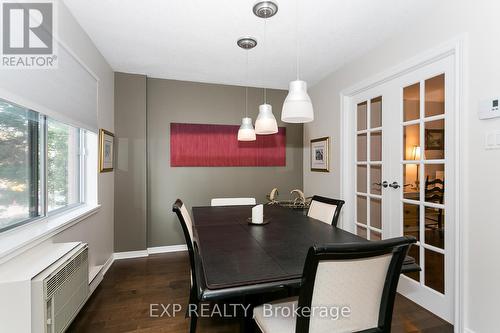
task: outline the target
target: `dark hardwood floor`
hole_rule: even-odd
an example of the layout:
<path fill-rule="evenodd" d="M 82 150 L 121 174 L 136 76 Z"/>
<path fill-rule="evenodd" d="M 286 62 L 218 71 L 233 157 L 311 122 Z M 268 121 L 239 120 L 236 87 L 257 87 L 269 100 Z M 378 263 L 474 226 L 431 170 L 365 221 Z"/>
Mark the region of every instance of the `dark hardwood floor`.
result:
<path fill-rule="evenodd" d="M 185 307 L 189 293 L 189 264 L 187 252 L 154 255 L 144 258 L 121 260 L 115 261 L 102 282 L 69 328 L 67 332 L 159 332 L 180 333 L 188 332 L 189 319 L 184 319 L 184 312 L 178 313 L 176 317 L 150 317 L 150 304 L 159 304 L 178 303 Z M 392 332 L 433 332 L 440 333 L 453 332 L 452 326 L 404 297 L 398 296 L 396 302 L 393 318 Z M 201 318 L 198 324 L 197 332 L 208 332 L 226 333 L 239 332 L 239 323 L 237 319 Z"/>

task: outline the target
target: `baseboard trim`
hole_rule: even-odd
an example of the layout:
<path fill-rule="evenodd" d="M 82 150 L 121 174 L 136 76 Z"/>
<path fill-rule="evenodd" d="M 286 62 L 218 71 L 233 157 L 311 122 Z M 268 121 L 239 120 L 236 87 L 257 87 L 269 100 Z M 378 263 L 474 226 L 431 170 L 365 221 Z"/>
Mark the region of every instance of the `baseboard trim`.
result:
<path fill-rule="evenodd" d="M 476 333 L 474 331 L 468 328 L 464 328 L 464 333 Z"/>
<path fill-rule="evenodd" d="M 183 251 L 187 251 L 187 246 L 183 244 L 179 245 L 165 246 L 154 247 L 151 247 L 147 249 L 148 254 L 153 254 L 166 253 Z"/>
<path fill-rule="evenodd" d="M 108 270 L 111 266 L 114 261 L 114 254 L 111 254 L 111 255 L 106 261 L 103 265 L 100 266 L 100 268 L 97 273 L 90 282 L 89 285 L 89 293 L 88 298 L 91 298 L 90 297 L 102 281 L 104 277 Z"/>
<path fill-rule="evenodd" d="M 134 258 L 147 257 L 148 255 L 148 251 L 146 250 L 140 250 L 138 251 L 133 251 L 119 252 L 115 252 L 113 256 L 113 260 L 128 259 Z"/>
<path fill-rule="evenodd" d="M 175 252 L 183 251 L 187 251 L 187 247 L 184 243 L 180 245 L 163 246 L 155 247 L 151 247 L 144 250 L 133 251 L 119 252 L 114 253 L 113 257 L 113 261 L 115 260 L 128 259 L 146 257 L 152 254 L 168 253 Z M 112 261 L 110 264 L 111 265 Z"/>
<path fill-rule="evenodd" d="M 108 270 L 111 266 L 115 259 L 114 256 L 114 254 L 112 254 L 104 264 L 101 270 L 103 277 L 106 274 Z"/>

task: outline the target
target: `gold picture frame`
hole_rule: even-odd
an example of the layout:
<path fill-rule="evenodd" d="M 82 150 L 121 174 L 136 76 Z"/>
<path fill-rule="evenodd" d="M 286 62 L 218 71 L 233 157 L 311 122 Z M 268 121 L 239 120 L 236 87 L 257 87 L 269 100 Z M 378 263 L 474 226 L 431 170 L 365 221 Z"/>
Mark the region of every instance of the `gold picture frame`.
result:
<path fill-rule="evenodd" d="M 330 145 L 330 141 L 329 137 L 323 137 L 319 138 L 310 140 L 310 159 L 311 171 L 318 172 L 330 172 L 329 165 Z"/>
<path fill-rule="evenodd" d="M 110 172 L 114 170 L 114 134 L 104 129 L 99 129 L 99 172 Z"/>

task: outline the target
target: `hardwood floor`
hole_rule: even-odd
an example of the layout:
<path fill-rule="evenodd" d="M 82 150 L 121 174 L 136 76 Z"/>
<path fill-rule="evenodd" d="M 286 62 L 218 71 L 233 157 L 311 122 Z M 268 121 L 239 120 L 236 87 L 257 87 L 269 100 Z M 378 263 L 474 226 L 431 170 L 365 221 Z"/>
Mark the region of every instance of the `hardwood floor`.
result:
<path fill-rule="evenodd" d="M 157 332 L 180 333 L 188 332 L 189 319 L 184 319 L 184 312 L 178 313 L 176 317 L 150 317 L 150 304 L 161 304 L 178 303 L 185 307 L 189 293 L 189 264 L 187 252 L 152 255 L 146 258 L 131 259 L 115 261 L 102 282 L 69 328 L 67 332 Z M 392 332 L 412 332 L 440 333 L 453 332 L 452 326 L 404 297 L 398 296 L 396 302 L 393 318 Z M 228 333 L 239 332 L 239 323 L 237 319 L 201 318 L 198 323 L 197 332 L 216 333 Z M 162 311 L 160 306 L 158 314 Z"/>

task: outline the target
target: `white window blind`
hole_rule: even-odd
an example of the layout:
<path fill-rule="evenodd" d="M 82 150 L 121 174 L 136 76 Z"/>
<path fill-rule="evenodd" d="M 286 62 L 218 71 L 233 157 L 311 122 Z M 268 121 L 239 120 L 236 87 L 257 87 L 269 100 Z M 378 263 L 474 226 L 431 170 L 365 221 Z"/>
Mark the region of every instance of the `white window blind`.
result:
<path fill-rule="evenodd" d="M 63 47 L 59 43 L 58 48 L 58 68 L 54 69 L 5 69 L 1 71 L 0 90 L 0 97 L 37 111 L 62 122 L 97 132 L 97 100 L 98 80 L 74 57 Z"/>

